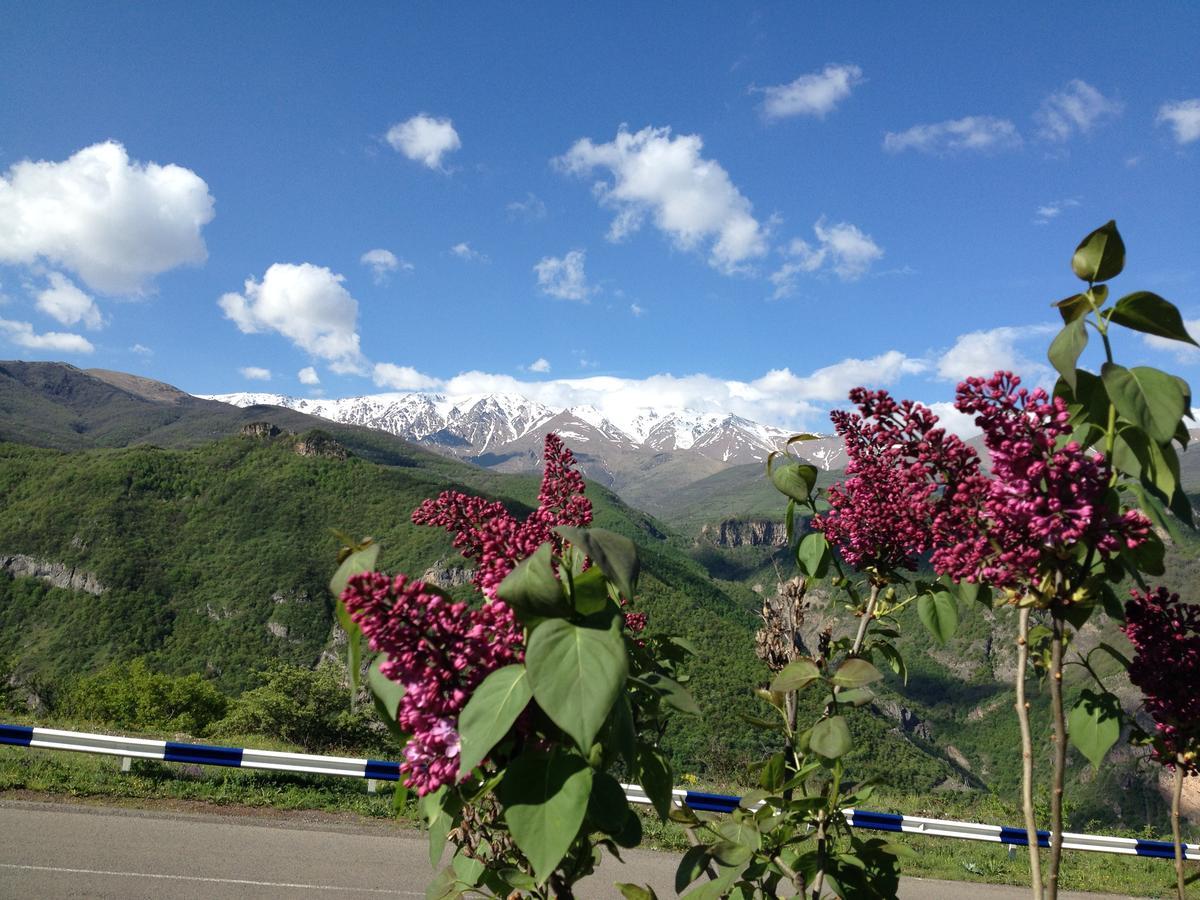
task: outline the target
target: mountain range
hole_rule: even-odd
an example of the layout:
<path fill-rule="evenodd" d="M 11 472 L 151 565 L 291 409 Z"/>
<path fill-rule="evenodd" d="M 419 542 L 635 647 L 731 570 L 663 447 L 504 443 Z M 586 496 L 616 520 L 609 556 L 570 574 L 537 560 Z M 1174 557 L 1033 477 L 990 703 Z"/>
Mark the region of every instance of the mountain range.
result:
<path fill-rule="evenodd" d="M 341 423 L 369 427 L 396 435 L 433 451 L 503 472 L 534 471 L 539 464 L 541 443 L 546 432 L 557 432 L 575 453 L 586 476 L 618 492 L 627 501 L 653 512 L 671 491 L 735 466 L 752 465 L 759 470 L 772 450 L 782 449 L 792 432 L 731 414 L 662 407 L 604 412 L 590 405 L 556 408 L 516 394 L 498 393 L 455 396 L 422 392 L 378 394 L 340 399 L 316 399 L 266 393 L 233 393 L 202 397 L 239 407 L 276 406 Z M 824 470 L 845 466 L 840 439 L 826 437 L 803 444 L 803 454 Z"/>

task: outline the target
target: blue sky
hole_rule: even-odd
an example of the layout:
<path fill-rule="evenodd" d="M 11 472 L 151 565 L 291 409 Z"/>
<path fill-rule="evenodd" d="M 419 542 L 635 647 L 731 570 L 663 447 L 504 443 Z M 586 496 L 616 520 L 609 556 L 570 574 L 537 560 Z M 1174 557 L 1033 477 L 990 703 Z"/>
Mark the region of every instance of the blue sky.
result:
<path fill-rule="evenodd" d="M 853 383 L 884 385 L 932 404 L 950 400 L 958 377 L 1006 365 L 1045 380 L 1044 350 L 1055 318 L 1048 304 L 1075 290 L 1069 255 L 1086 231 L 1115 217 L 1130 247 L 1127 270 L 1113 290 L 1149 289 L 1175 301 L 1200 332 L 1200 7 L 1188 4 L 1093 5 L 1085 18 L 1067 5 L 874 4 L 478 5 L 159 4 L 155 5 L 6 4 L 0 121 L 0 355 L 132 371 L 200 393 L 252 390 L 341 397 L 392 389 L 517 390 L 563 405 L 605 398 L 736 411 L 774 424 L 813 427 Z M 1194 379 L 1200 358 L 1129 337 L 1117 345 L 1120 360 L 1169 367 Z"/>

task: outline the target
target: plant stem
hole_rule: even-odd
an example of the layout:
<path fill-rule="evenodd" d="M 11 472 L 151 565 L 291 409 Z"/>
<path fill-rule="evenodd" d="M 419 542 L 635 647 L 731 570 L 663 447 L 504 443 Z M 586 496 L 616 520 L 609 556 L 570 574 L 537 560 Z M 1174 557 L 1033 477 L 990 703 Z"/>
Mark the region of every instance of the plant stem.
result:
<path fill-rule="evenodd" d="M 1028 707 L 1025 692 L 1025 672 L 1028 661 L 1028 636 L 1030 607 L 1022 607 L 1019 612 L 1015 685 L 1016 689 L 1016 710 L 1020 727 L 1022 754 L 1022 801 L 1030 856 L 1031 880 L 1034 900 L 1042 900 L 1042 887 L 1038 838 L 1033 802 L 1033 756 Z"/>
<path fill-rule="evenodd" d="M 1056 900 L 1062 851 L 1063 814 L 1062 810 L 1067 746 L 1067 737 L 1062 688 L 1064 628 L 1064 621 L 1059 611 L 1055 610 L 1052 614 L 1052 637 L 1050 687 L 1054 725 L 1054 741 L 1053 776 L 1051 800 L 1051 828 L 1049 886 L 1047 894 L 1048 900 Z"/>
<path fill-rule="evenodd" d="M 860 651 L 866 635 L 870 622 L 873 618 L 879 594 L 882 586 L 873 582 L 870 595 L 862 618 L 860 622 L 855 640 L 849 655 L 856 656 Z"/>
<path fill-rule="evenodd" d="M 1181 824 L 1181 802 L 1184 774 L 1182 760 L 1177 760 L 1174 769 L 1174 783 L 1172 797 L 1171 815 L 1177 885 L 1177 892 L 1179 900 L 1185 900 L 1185 876 Z"/>
<path fill-rule="evenodd" d="M 812 900 L 820 900 L 825 875 L 826 859 L 826 817 L 823 811 L 819 815 L 817 827 L 817 871 L 813 883 Z"/>

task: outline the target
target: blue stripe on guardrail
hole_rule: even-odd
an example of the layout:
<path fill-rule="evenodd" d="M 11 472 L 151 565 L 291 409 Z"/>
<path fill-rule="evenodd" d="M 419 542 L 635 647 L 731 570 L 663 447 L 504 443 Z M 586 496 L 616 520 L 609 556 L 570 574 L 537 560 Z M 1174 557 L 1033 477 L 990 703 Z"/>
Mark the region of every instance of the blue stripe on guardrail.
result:
<path fill-rule="evenodd" d="M 30 746 L 33 736 L 33 728 L 28 726 L 24 726 L 0 724 L 0 744 L 4 744 L 20 746 Z"/>
<path fill-rule="evenodd" d="M 1138 839 L 1136 847 L 1136 854 L 1140 856 L 1159 858 L 1174 858 L 1174 845 L 1169 842 Z M 1185 848 L 1184 853 L 1184 859 L 1189 858 Z"/>
<path fill-rule="evenodd" d="M 242 761 L 243 749 L 199 744 L 178 743 L 167 741 L 165 748 L 164 761 L 239 767 Z"/>
<path fill-rule="evenodd" d="M 696 810 L 719 812 L 731 812 L 739 806 L 740 798 L 735 796 L 691 791 L 687 791 L 685 799 L 688 806 Z"/>
<path fill-rule="evenodd" d="M 853 826 L 876 830 L 894 832 L 901 832 L 904 817 L 898 814 L 880 813 L 857 809 L 853 809 L 852 820 Z"/>
<path fill-rule="evenodd" d="M 367 759 L 363 777 L 371 779 L 390 781 L 400 781 L 399 763 Z"/>
<path fill-rule="evenodd" d="M 1029 842 L 1026 829 L 1002 826 L 1000 830 L 1000 842 L 1017 846 L 1028 846 Z M 1046 831 L 1038 830 L 1038 847 L 1046 848 L 1050 847 L 1050 834 Z"/>

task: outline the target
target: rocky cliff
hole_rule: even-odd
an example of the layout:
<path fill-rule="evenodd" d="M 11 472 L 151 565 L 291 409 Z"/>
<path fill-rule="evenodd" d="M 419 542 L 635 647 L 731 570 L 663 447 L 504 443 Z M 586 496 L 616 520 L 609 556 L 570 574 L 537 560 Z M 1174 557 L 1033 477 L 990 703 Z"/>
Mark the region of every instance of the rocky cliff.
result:
<path fill-rule="evenodd" d="M 33 577 L 40 578 L 59 588 L 80 591 L 99 596 L 106 590 L 93 573 L 57 562 L 42 560 L 29 556 L 17 554 L 17 555 L 0 556 L 0 569 L 14 576 Z"/>

